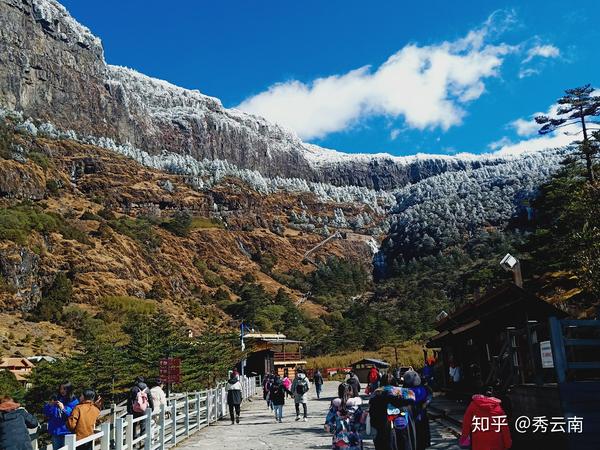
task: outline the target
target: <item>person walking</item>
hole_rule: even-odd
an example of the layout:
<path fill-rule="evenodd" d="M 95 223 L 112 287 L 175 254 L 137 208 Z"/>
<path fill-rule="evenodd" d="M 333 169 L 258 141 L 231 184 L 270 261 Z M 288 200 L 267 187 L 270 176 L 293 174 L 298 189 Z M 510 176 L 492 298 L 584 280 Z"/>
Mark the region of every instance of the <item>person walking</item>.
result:
<path fill-rule="evenodd" d="M 165 393 L 163 389 L 163 383 L 161 379 L 157 379 L 152 383 L 152 387 L 150 389 L 150 397 L 152 401 L 153 408 L 152 409 L 154 415 L 159 414 L 161 410 L 161 407 L 164 407 L 167 413 L 167 398 Z"/>
<path fill-rule="evenodd" d="M 313 382 L 315 386 L 315 390 L 317 395 L 317 398 L 320 399 L 320 395 L 324 381 L 320 371 L 318 368 L 313 376 Z"/>
<path fill-rule="evenodd" d="M 299 368 L 292 384 L 292 391 L 294 395 L 294 399 L 296 415 L 296 421 L 300 421 L 300 404 L 302 404 L 303 410 L 303 421 L 308 421 L 307 410 L 307 404 L 308 396 L 307 394 L 310 388 L 310 383 L 304 372 Z"/>
<path fill-rule="evenodd" d="M 135 378 L 134 383 L 129 392 L 127 400 L 127 413 L 133 415 L 134 419 L 141 417 L 153 411 L 154 407 L 152 397 L 144 378 L 140 376 Z M 139 426 L 134 428 L 134 437 L 138 437 L 143 434 L 144 434 L 146 425 L 144 419 L 138 422 Z"/>
<path fill-rule="evenodd" d="M 479 394 L 474 395 L 464 415 L 462 431 L 459 443 L 461 447 L 467 447 L 473 450 L 504 450 L 509 449 L 512 445 L 512 441 L 506 415 L 501 405 L 501 400 L 494 396 L 493 387 L 488 387 L 485 391 L 485 395 Z M 477 426 L 473 419 L 476 417 L 479 424 L 486 422 L 492 423 L 492 417 L 500 424 L 497 426 L 491 426 L 487 427 Z"/>
<path fill-rule="evenodd" d="M 358 377 L 354 372 L 350 371 L 348 374 L 348 379 L 345 381 L 351 386 L 353 393 L 353 397 L 358 397 L 360 393 L 361 388 L 360 383 L 360 381 Z"/>
<path fill-rule="evenodd" d="M 365 430 L 366 414 L 362 408 L 362 399 L 359 397 L 352 397 L 353 393 L 351 386 L 346 383 L 341 383 L 338 388 L 338 397 L 332 400 L 330 408 L 325 421 L 325 431 L 332 434 L 332 450 L 344 449 L 349 450 L 362 450 L 362 434 Z"/>
<path fill-rule="evenodd" d="M 288 373 L 286 369 L 282 383 L 286 390 L 286 397 L 292 397 L 293 395 L 291 391 L 292 382 L 288 376 Z"/>
<path fill-rule="evenodd" d="M 375 391 L 379 386 L 380 374 L 377 368 L 376 367 L 372 367 L 369 372 L 368 376 L 369 388 L 369 392 L 371 393 Z"/>
<path fill-rule="evenodd" d="M 263 385 L 263 397 L 267 403 L 267 407 L 269 407 L 272 411 L 273 409 L 269 396 L 270 390 L 270 388 L 274 379 L 274 374 L 270 373 L 266 375 Z"/>
<path fill-rule="evenodd" d="M 275 418 L 277 422 L 282 423 L 283 413 L 283 407 L 285 403 L 285 396 L 289 391 L 285 387 L 281 379 L 276 376 L 270 388 L 269 398 L 270 398 L 275 414 Z"/>
<path fill-rule="evenodd" d="M 71 415 L 67 418 L 67 428 L 76 434 L 76 439 L 79 441 L 94 434 L 94 428 L 100 413 L 99 403 L 101 398 L 96 399 L 96 394 L 94 390 L 88 388 L 83 390 L 79 403 L 73 410 Z M 77 447 L 78 450 L 93 450 L 93 442 L 89 442 Z"/>
<path fill-rule="evenodd" d="M 381 380 L 381 385 L 372 395 L 369 402 L 369 414 L 371 426 L 375 429 L 376 434 L 373 440 L 376 450 L 416 450 L 416 439 L 413 421 L 411 417 L 411 408 L 415 402 L 415 394 L 408 388 L 398 387 L 395 378 L 390 374 L 385 374 Z"/>
<path fill-rule="evenodd" d="M 28 429 L 34 429 L 38 427 L 38 422 L 34 415 L 29 413 L 17 403 L 9 396 L 4 396 L 0 398 L 0 449 L 5 450 L 32 450 L 32 445 Z"/>
<path fill-rule="evenodd" d="M 239 424 L 240 418 L 240 406 L 242 402 L 242 386 L 238 376 L 235 374 L 233 372 L 231 377 L 228 381 L 226 386 L 227 396 L 227 403 L 229 408 L 229 412 L 232 426 L 235 422 Z M 235 418 L 234 415 L 234 410 L 235 412 Z"/>
<path fill-rule="evenodd" d="M 412 417 L 414 418 L 416 441 L 416 450 L 423 450 L 430 446 L 431 437 L 430 432 L 429 419 L 426 410 L 433 397 L 430 389 L 421 383 L 421 379 L 418 373 L 411 369 L 404 374 L 404 386 L 412 391 L 415 396 L 415 400 Z"/>
<path fill-rule="evenodd" d="M 69 430 L 66 423 L 73 410 L 78 405 L 79 401 L 73 393 L 74 388 L 72 384 L 68 381 L 61 384 L 58 388 L 57 394 L 52 397 L 50 401 L 45 404 L 43 408 L 43 412 L 47 422 L 48 432 L 51 437 L 51 441 L 53 450 L 57 450 L 65 446 L 65 435 L 70 434 Z"/>

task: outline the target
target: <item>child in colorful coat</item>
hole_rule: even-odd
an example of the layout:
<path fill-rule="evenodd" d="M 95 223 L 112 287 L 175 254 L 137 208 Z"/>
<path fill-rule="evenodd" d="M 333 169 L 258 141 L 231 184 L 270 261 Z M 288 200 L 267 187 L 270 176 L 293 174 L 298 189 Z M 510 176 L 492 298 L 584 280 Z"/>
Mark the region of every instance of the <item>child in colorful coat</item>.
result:
<path fill-rule="evenodd" d="M 351 386 L 346 383 L 342 383 L 338 389 L 338 397 L 333 400 L 325 422 L 325 431 L 332 433 L 332 449 L 362 450 L 362 435 L 365 430 L 366 415 L 362 408 L 362 398 L 352 396 L 353 392 Z"/>

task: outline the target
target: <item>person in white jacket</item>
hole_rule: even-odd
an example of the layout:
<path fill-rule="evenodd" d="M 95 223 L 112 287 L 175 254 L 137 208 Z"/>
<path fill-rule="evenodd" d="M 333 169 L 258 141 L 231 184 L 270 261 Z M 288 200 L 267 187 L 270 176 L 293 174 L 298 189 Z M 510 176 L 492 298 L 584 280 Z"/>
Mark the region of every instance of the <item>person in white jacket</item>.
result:
<path fill-rule="evenodd" d="M 165 393 L 163 389 L 163 385 L 162 380 L 158 379 L 152 384 L 154 384 L 150 391 L 150 396 L 152 397 L 153 405 L 153 415 L 159 414 L 162 406 L 164 406 L 166 412 L 168 412 L 167 407 L 167 398 Z"/>
<path fill-rule="evenodd" d="M 303 407 L 303 419 L 305 422 L 308 420 L 307 415 L 307 411 L 308 391 L 310 388 L 310 382 L 305 374 L 302 369 L 298 369 L 296 376 L 293 382 L 291 391 L 294 395 L 294 399 L 296 412 L 296 421 L 300 421 L 300 403 Z"/>
<path fill-rule="evenodd" d="M 239 425 L 240 417 L 240 406 L 242 402 L 242 385 L 240 381 L 239 376 L 235 371 L 231 377 L 228 381 L 226 385 L 227 397 L 227 401 L 229 409 L 231 424 L 238 423 Z M 234 409 L 235 411 L 235 423 L 234 420 Z"/>

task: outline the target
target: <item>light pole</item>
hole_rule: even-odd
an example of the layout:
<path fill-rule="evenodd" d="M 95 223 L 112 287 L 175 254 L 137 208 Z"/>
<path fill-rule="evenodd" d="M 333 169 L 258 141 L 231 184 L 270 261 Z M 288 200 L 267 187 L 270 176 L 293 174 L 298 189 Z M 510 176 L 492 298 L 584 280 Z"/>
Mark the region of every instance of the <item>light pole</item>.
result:
<path fill-rule="evenodd" d="M 500 264 L 504 269 L 513 273 L 514 283 L 519 287 L 523 288 L 523 282 L 521 270 L 520 261 L 509 253 L 501 260 Z"/>

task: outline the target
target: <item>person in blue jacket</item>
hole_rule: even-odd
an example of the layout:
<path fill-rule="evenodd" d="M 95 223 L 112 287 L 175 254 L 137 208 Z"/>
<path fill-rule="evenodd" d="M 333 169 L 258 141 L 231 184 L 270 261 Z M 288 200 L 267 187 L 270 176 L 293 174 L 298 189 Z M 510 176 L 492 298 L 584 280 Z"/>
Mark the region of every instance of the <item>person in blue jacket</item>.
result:
<path fill-rule="evenodd" d="M 67 419 L 71 414 L 74 408 L 78 405 L 79 401 L 73 393 L 74 387 L 70 382 L 65 382 L 59 386 L 57 395 L 54 395 L 51 400 L 44 405 L 43 411 L 48 423 L 48 431 L 51 436 L 52 442 L 53 450 L 57 450 L 63 447 L 65 442 L 65 435 L 72 433 L 67 427 L 66 423 Z"/>

